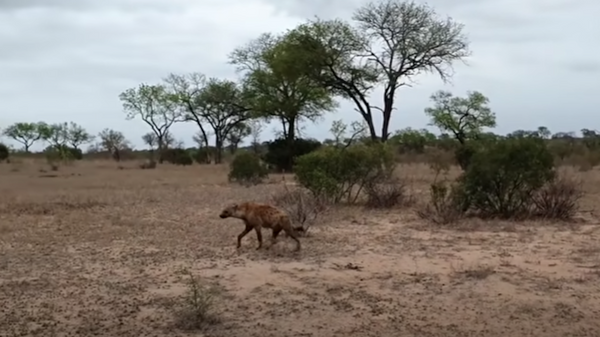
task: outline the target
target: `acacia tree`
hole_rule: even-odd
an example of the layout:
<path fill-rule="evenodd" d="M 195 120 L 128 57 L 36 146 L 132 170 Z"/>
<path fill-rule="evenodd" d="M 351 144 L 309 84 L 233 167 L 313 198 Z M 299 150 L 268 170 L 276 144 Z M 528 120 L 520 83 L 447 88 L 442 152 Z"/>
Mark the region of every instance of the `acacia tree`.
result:
<path fill-rule="evenodd" d="M 228 145 L 230 153 L 233 154 L 236 152 L 242 140 L 250 135 L 252 131 L 251 127 L 246 123 L 240 123 L 231 129 L 226 138 Z"/>
<path fill-rule="evenodd" d="M 425 109 L 425 114 L 429 116 L 431 120 L 431 124 L 437 127 L 443 132 L 451 132 L 458 141 L 464 145 L 467 140 L 474 139 L 480 134 L 485 127 L 492 128 L 496 126 L 496 117 L 488 105 L 489 101 L 487 97 L 476 91 L 468 92 L 466 98 L 454 97 L 451 92 L 443 91 L 439 91 L 430 96 L 435 105 Z"/>
<path fill-rule="evenodd" d="M 229 137 L 241 136 L 239 131 L 243 131 L 243 123 L 252 117 L 250 109 L 246 107 L 243 98 L 243 92 L 235 82 L 210 78 L 198 97 L 198 103 L 203 119 L 212 129 L 215 139 L 215 163 L 221 163 L 224 143 Z M 236 141 L 236 146 L 241 140 Z"/>
<path fill-rule="evenodd" d="M 121 161 L 121 153 L 122 151 L 130 148 L 130 143 L 125 137 L 122 132 L 111 129 L 106 128 L 100 132 L 98 136 L 99 142 L 97 145 L 98 148 L 108 151 L 112 156 L 115 161 Z"/>
<path fill-rule="evenodd" d="M 293 155 L 293 142 L 296 137 L 298 124 L 303 120 L 316 121 L 324 112 L 332 111 L 337 105 L 328 89 L 319 85 L 306 71 L 309 61 L 300 49 L 294 47 L 293 41 L 288 34 L 277 36 L 269 34 L 263 34 L 257 39 L 242 47 L 235 49 L 230 55 L 230 63 L 236 65 L 239 72 L 243 73 L 245 90 L 248 100 L 249 107 L 261 117 L 268 120 L 273 119 L 280 121 L 283 129 L 283 136 L 287 141 L 289 152 Z"/>
<path fill-rule="evenodd" d="M 483 128 L 487 127 L 491 128 L 496 126 L 496 116 L 491 110 L 488 105 L 489 100 L 482 94 L 476 91 L 467 93 L 467 98 L 455 97 L 449 92 L 443 91 L 439 91 L 430 96 L 435 105 L 425 109 L 425 114 L 429 116 L 431 120 L 431 125 L 437 126 L 442 132 L 450 132 L 460 144 L 455 153 L 456 158 L 461 168 L 466 169 L 475 150 L 472 145 L 477 145 L 470 141 L 474 140 L 485 141 L 486 138 L 482 137 Z"/>
<path fill-rule="evenodd" d="M 39 131 L 41 134 L 41 138 L 49 143 L 53 147 L 62 149 L 66 147 L 69 142 L 69 132 L 68 123 L 57 123 L 49 125 L 44 124 L 40 126 Z"/>
<path fill-rule="evenodd" d="M 98 135 L 99 140 L 98 147 L 104 150 L 111 152 L 115 150 L 115 149 L 120 150 L 124 150 L 129 148 L 130 144 L 122 132 L 115 130 L 106 128 L 101 131 Z"/>
<path fill-rule="evenodd" d="M 94 137 L 90 134 L 81 126 L 74 122 L 70 122 L 69 124 L 65 126 L 67 130 L 67 136 L 68 142 L 74 149 L 78 149 L 83 144 L 88 143 L 93 141 Z"/>
<path fill-rule="evenodd" d="M 40 126 L 46 125 L 42 122 L 34 123 L 21 122 L 10 125 L 3 132 L 4 135 L 11 138 L 16 141 L 22 144 L 25 152 L 28 153 L 30 148 L 34 143 L 42 138 L 42 133 L 40 133 Z"/>
<path fill-rule="evenodd" d="M 200 73 L 192 73 L 185 75 L 181 75 L 171 74 L 164 80 L 174 95 L 173 98 L 183 114 L 184 121 L 191 121 L 195 122 L 199 129 L 198 142 L 199 147 L 209 148 L 209 132 L 206 128 L 200 101 L 200 96 L 206 84 L 206 77 Z"/>
<path fill-rule="evenodd" d="M 390 137 L 389 127 L 394 107 L 397 90 L 404 86 L 409 86 L 414 77 L 426 72 L 437 73 L 445 83 L 452 77 L 452 65 L 455 61 L 462 60 L 469 55 L 467 38 L 462 33 L 463 25 L 457 23 L 450 18 L 440 18 L 432 8 L 412 1 L 392 0 L 385 0 L 375 3 L 370 3 L 358 9 L 353 16 L 354 26 L 339 20 L 315 20 L 299 26 L 292 33 L 295 47 L 309 60 L 311 76 L 335 94 L 353 101 L 357 110 L 365 120 L 372 139 L 385 141 Z M 381 105 L 371 105 L 367 95 L 378 85 L 383 86 L 383 101 Z M 382 113 L 381 137 L 377 135 L 373 119 L 374 110 Z"/>
<path fill-rule="evenodd" d="M 170 127 L 177 122 L 183 121 L 182 114 L 179 108 L 173 93 L 169 92 L 165 86 L 161 85 L 152 85 L 142 84 L 136 88 L 128 89 L 119 95 L 119 97 L 123 104 L 123 108 L 129 120 L 139 116 L 145 123 L 149 125 L 153 133 L 156 135 L 159 154 L 159 162 L 163 163 L 162 152 L 164 145 L 165 137 L 168 133 Z"/>

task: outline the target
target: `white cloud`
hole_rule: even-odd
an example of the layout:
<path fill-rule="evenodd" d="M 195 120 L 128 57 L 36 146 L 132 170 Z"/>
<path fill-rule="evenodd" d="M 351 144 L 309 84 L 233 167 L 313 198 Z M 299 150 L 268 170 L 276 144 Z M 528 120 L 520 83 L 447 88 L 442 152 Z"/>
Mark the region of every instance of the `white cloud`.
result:
<path fill-rule="evenodd" d="M 325 18 L 339 17 L 349 19 L 353 9 L 367 1 L 323 1 L 159 0 L 110 0 L 102 1 L 80 0 L 2 0 L 0 6 L 0 127 L 18 121 L 77 122 L 95 133 L 106 127 L 124 131 L 131 140 L 141 146 L 140 136 L 148 131 L 142 121 L 125 121 L 118 97 L 119 93 L 142 82 L 157 82 L 170 73 L 202 72 L 210 76 L 235 78 L 234 68 L 226 63 L 229 51 L 264 32 L 280 32 L 316 15 Z M 600 62 L 596 57 L 600 48 L 593 43 L 600 32 L 600 26 L 592 15 L 600 11 L 600 4 L 589 0 L 571 2 L 550 0 L 446 1 L 429 2 L 441 15 L 448 15 L 463 23 L 472 43 L 473 56 L 468 60 L 469 66 L 457 65 L 452 87 L 431 75 L 419 77 L 415 87 L 400 90 L 397 99 L 397 111 L 392 121 L 392 128 L 423 127 L 428 122 L 422 111 L 429 104 L 428 95 L 439 89 L 448 89 L 461 96 L 468 90 L 479 90 L 490 98 L 492 107 L 498 113 L 499 133 L 545 125 L 554 131 L 575 130 L 592 125 L 595 120 L 593 114 L 600 101 L 593 91 L 600 83 Z M 306 126 L 307 134 L 321 138 L 326 137 L 331 120 L 341 118 L 349 121 L 359 118 L 350 103 L 344 103 L 338 112 L 327 117 L 325 122 Z M 189 143 L 196 126 L 189 124 L 174 127 L 179 137 Z M 380 103 L 381 92 L 377 90 L 372 97 L 373 103 Z"/>

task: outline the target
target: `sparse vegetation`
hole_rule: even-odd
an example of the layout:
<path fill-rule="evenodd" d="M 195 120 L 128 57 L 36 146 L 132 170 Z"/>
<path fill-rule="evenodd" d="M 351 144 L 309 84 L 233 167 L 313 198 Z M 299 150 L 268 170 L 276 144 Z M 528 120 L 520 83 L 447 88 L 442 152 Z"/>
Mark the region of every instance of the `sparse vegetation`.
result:
<path fill-rule="evenodd" d="M 216 288 L 207 284 L 193 275 L 189 270 L 184 270 L 183 274 L 187 276 L 186 292 L 183 296 L 182 300 L 183 302 L 176 314 L 176 326 L 185 330 L 202 330 L 219 323 L 219 319 L 216 307 L 216 302 L 218 293 Z"/>
<path fill-rule="evenodd" d="M 494 101 L 476 90 L 459 95 L 444 91 L 435 92 L 424 112 L 438 132 L 401 125 L 406 108 L 397 96 L 429 71 L 444 81 L 451 79 L 453 66 L 471 55 L 464 25 L 415 1 L 377 0 L 355 9 L 351 20 L 309 20 L 284 32 L 265 33 L 229 53 L 229 63 L 237 68 L 239 80 L 207 77 L 204 73 L 170 74 L 153 84 L 142 83 L 119 94 L 126 120 L 141 120 L 147 127 L 139 149 L 124 132 L 106 127 L 95 136 L 73 121 L 54 123 L 23 121 L 3 127 L 2 134 L 10 144 L 0 144 L 0 161 L 11 161 L 0 167 L 2 182 L 0 197 L 0 261 L 1 281 L 0 302 L 9 304 L 0 312 L 0 336 L 156 336 L 174 333 L 174 327 L 209 336 L 423 335 L 432 336 L 517 335 L 600 335 L 597 297 L 600 254 L 597 205 L 600 193 L 600 134 L 592 129 L 552 132 L 545 126 L 498 135 Z M 337 109 L 344 99 L 355 108 L 332 123 L 330 139 L 309 139 L 305 130 Z M 294 255 L 284 248 L 263 249 L 263 239 L 276 241 L 282 231 L 297 243 Z M 197 129 L 185 140 L 173 125 L 186 123 Z M 198 272 L 184 271 L 185 287 L 174 276 L 181 266 L 191 264 Z M 258 247 L 240 243 L 247 234 L 257 235 Z M 269 121 L 277 126 L 271 139 L 262 133 Z M 228 218 L 236 218 L 244 232 L 233 229 Z"/>

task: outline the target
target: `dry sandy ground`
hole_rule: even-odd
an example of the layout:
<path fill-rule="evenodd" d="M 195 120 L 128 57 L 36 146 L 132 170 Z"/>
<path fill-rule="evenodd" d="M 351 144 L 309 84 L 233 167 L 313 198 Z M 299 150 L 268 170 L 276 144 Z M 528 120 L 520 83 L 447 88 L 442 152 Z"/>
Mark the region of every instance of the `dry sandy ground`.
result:
<path fill-rule="evenodd" d="M 470 223 L 471 230 L 438 230 L 421 223 L 412 210 L 375 212 L 358 208 L 334 210 L 313 227 L 307 237 L 302 237 L 303 251 L 293 253 L 294 242 L 283 236 L 271 251 L 255 251 L 257 243 L 254 233 L 247 235 L 239 252 L 235 248 L 236 235 L 244 228 L 240 221 L 218 219 L 218 210 L 230 201 L 265 200 L 281 186 L 275 183 L 249 188 L 227 185 L 222 167 L 161 167 L 156 170 L 122 169 L 111 163 L 79 163 L 74 167 L 61 168 L 58 172 L 39 172 L 40 164 L 2 165 L 0 177 L 0 301 L 4 304 L 0 312 L 0 336 L 262 336 L 600 336 L 600 230 L 590 207 L 575 224 L 552 224 Z M 182 306 L 188 298 L 190 274 L 215 292 L 212 321 L 201 331 L 181 329 L 187 318 Z M 404 168 L 411 172 L 416 192 L 425 188 L 422 168 Z M 590 185 L 600 190 L 600 179 L 589 172 Z M 587 200 L 587 205 L 597 204 L 599 196 L 593 193 Z"/>

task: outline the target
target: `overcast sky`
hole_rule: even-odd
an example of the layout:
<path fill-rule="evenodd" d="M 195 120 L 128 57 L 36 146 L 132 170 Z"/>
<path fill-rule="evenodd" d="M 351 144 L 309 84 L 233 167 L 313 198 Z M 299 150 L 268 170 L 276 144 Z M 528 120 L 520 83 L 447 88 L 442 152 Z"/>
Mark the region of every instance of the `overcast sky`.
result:
<path fill-rule="evenodd" d="M 142 82 L 156 83 L 170 73 L 202 72 L 208 76 L 236 79 L 234 67 L 226 63 L 229 52 L 264 32 L 281 32 L 317 15 L 322 18 L 349 18 L 354 9 L 367 2 L 362 0 L 270 0 L 0 0 L 0 128 L 19 121 L 76 122 L 95 134 L 105 128 L 119 129 L 138 147 L 143 147 L 140 137 L 150 129 L 140 120 L 126 121 L 118 97 L 119 93 Z M 544 124 L 552 131 L 577 131 L 583 128 L 599 129 L 600 44 L 594 43 L 600 35 L 600 22 L 596 19 L 600 10 L 600 2 L 589 0 L 431 0 L 430 4 L 442 15 L 447 15 L 464 24 L 471 43 L 472 56 L 468 61 L 468 66 L 458 65 L 451 85 L 446 85 L 436 76 L 420 76 L 414 88 L 404 88 L 397 94 L 397 109 L 392 120 L 392 129 L 425 127 L 429 123 L 422 110 L 430 104 L 429 97 L 435 90 L 444 89 L 462 96 L 469 90 L 478 90 L 490 98 L 490 104 L 498 119 L 497 133 L 506 133 L 516 129 L 532 129 Z M 337 112 L 316 125 L 306 125 L 306 135 L 322 139 L 328 137 L 331 122 L 336 119 L 351 121 L 360 118 L 349 102 L 343 102 Z M 190 145 L 196 127 L 192 124 L 174 126 L 175 137 Z M 381 103 L 381 90 L 370 96 L 374 104 Z M 266 130 L 263 138 L 271 138 L 275 124 Z"/>

